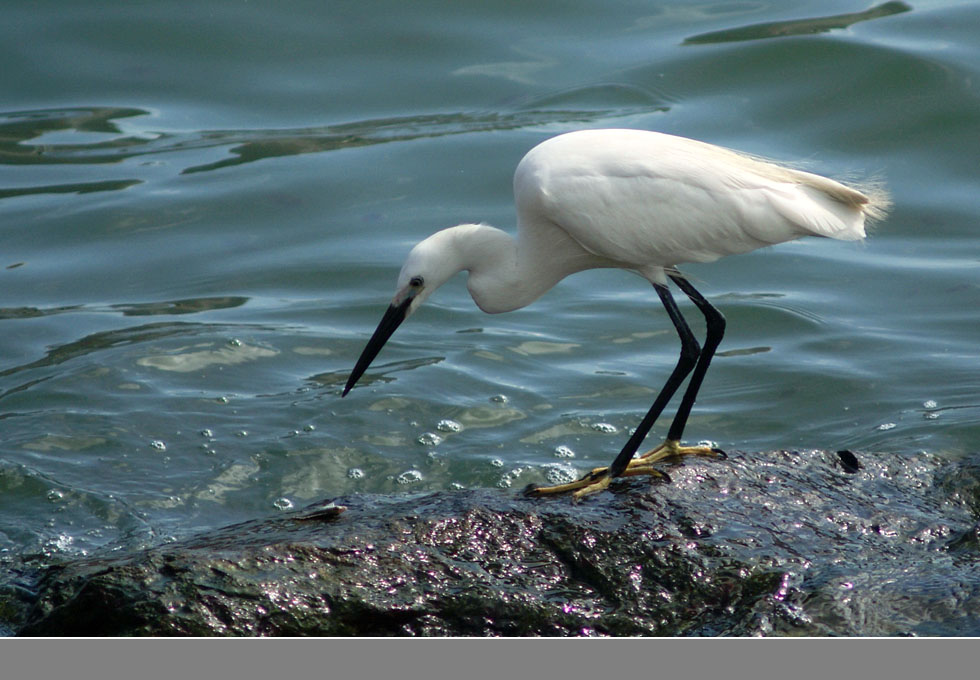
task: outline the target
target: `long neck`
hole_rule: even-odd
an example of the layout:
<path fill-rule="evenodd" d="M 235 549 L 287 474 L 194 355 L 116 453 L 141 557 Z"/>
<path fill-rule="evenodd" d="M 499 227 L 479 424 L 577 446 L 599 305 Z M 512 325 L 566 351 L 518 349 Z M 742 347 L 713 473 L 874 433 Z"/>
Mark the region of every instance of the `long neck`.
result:
<path fill-rule="evenodd" d="M 456 246 L 464 269 L 469 270 L 468 289 L 476 304 L 487 313 L 499 313 L 521 308 L 536 300 L 567 275 L 588 268 L 605 266 L 604 262 L 583 249 L 562 231 L 550 224 L 520 228 L 520 237 L 517 241 L 501 230 L 485 225 L 462 225 L 455 228 L 459 236 L 456 240 Z"/>

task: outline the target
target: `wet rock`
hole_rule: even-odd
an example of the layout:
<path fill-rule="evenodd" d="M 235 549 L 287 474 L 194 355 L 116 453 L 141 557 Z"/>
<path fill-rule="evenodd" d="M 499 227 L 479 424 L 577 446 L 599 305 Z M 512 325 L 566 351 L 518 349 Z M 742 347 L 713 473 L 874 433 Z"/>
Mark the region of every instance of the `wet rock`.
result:
<path fill-rule="evenodd" d="M 93 557 L 45 568 L 21 590 L 30 590 L 30 606 L 6 620 L 21 635 L 366 635 L 553 636 L 614 635 L 980 635 L 980 552 L 977 529 L 980 506 L 980 457 L 954 464 L 927 454 L 904 456 L 785 451 L 755 454 L 730 452 L 728 461 L 690 460 L 670 468 L 670 485 L 634 478 L 615 483 L 610 490 L 573 505 L 568 498 L 530 499 L 497 489 L 390 496 L 357 496 L 335 499 L 346 511 L 323 505 L 234 526 L 133 554 Z M 16 609 L 9 593 L 0 596 L 0 611 Z"/>

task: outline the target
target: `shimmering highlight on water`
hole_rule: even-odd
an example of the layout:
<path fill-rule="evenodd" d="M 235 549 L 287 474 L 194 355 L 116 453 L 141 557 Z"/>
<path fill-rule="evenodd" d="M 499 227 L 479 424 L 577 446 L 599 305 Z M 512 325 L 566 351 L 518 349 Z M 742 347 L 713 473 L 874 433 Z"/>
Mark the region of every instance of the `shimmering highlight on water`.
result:
<path fill-rule="evenodd" d="M 896 196 L 895 211 L 864 244 L 803 241 L 686 270 L 727 317 L 730 327 L 691 418 L 687 436 L 728 449 L 883 449 L 900 456 L 924 450 L 955 458 L 980 449 L 977 361 L 976 186 L 980 9 L 970 4 L 932 2 L 899 12 L 827 5 L 593 3 L 466 6 L 448 16 L 442 4 L 312 5 L 300 2 L 122 3 L 46 1 L 5 6 L 0 133 L 1 254 L 0 335 L 0 548 L 9 555 L 78 554 L 111 545 L 139 546 L 347 492 L 397 493 L 563 481 L 612 459 L 649 405 L 677 357 L 677 340 L 647 284 L 621 271 L 576 274 L 524 311 L 486 316 L 473 307 L 461 275 L 400 329 L 354 393 L 338 398 L 354 360 L 389 299 L 402 260 L 413 243 L 437 229 L 472 220 L 513 228 L 511 173 L 524 152 L 551 135 L 580 127 L 636 127 L 700 138 L 842 177 L 879 176 Z"/>

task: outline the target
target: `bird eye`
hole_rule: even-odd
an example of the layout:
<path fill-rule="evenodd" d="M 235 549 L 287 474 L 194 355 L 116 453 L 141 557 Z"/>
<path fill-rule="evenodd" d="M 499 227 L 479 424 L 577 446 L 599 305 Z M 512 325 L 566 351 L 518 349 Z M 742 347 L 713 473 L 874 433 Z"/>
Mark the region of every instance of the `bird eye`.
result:
<path fill-rule="evenodd" d="M 416 276 L 411 278 L 410 283 L 411 287 L 419 288 L 423 286 L 424 281 L 421 276 Z"/>

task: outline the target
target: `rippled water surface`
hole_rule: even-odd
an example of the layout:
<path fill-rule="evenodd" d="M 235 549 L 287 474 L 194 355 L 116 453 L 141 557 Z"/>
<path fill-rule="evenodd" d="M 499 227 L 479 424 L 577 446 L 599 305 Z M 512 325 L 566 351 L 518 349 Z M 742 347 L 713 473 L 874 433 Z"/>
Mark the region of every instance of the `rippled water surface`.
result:
<path fill-rule="evenodd" d="M 894 193 L 894 211 L 864 244 L 812 239 L 685 269 L 730 321 L 686 434 L 730 450 L 816 447 L 961 456 L 980 448 L 980 402 L 977 160 L 980 156 L 980 4 L 969 2 L 888 3 L 881 12 L 853 2 L 534 2 L 516 8 L 509 3 L 239 1 L 7 2 L 0 28 L 0 548 L 7 555 L 81 553 L 112 545 L 137 546 L 346 493 L 524 485 L 564 477 L 612 460 L 677 358 L 677 339 L 651 288 L 639 278 L 617 270 L 579 273 L 527 308 L 495 317 L 475 308 L 460 275 L 399 330 L 354 391 L 341 401 L 340 388 L 391 296 L 401 262 L 414 241 L 454 223 L 481 221 L 513 229 L 512 171 L 526 150 L 553 134 L 586 127 L 636 127 L 685 135 L 784 160 L 839 177 L 877 177 Z"/>

